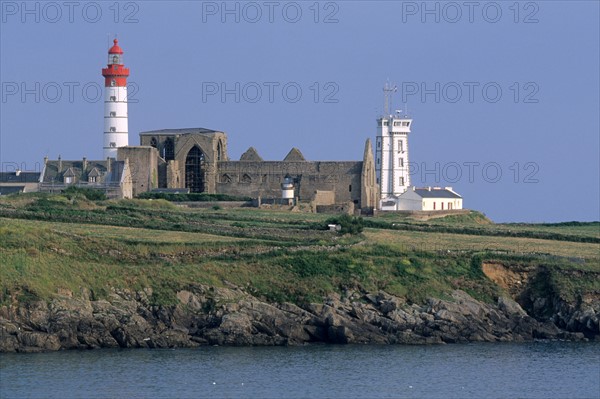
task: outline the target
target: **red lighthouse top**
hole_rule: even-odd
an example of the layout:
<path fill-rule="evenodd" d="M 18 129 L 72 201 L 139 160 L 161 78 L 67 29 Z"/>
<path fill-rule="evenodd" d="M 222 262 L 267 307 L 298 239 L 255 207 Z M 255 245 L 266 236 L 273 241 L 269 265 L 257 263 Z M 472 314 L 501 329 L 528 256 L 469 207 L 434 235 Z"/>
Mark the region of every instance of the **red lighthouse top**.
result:
<path fill-rule="evenodd" d="M 115 38 L 113 41 L 114 45 L 109 49 L 109 54 L 123 54 L 123 50 L 121 48 L 118 44 L 118 40 Z"/>
<path fill-rule="evenodd" d="M 114 45 L 109 49 L 108 56 L 108 63 L 107 68 L 102 68 L 102 74 L 105 79 L 105 87 L 126 87 L 127 83 L 126 81 L 129 74 L 129 69 L 124 67 L 123 62 L 123 51 L 118 44 L 118 40 L 114 38 Z"/>

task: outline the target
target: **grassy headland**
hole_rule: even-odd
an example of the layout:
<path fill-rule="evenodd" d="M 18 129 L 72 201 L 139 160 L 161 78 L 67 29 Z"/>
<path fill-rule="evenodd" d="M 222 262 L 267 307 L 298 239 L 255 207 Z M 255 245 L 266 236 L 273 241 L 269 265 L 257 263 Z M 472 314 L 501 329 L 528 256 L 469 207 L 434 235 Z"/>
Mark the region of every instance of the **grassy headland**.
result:
<path fill-rule="evenodd" d="M 424 221 L 413 220 L 403 215 L 389 214 L 357 221 L 365 227 L 362 233 L 342 235 L 326 230 L 330 215 L 244 208 L 232 209 L 187 209 L 162 200 L 91 201 L 81 195 L 52 195 L 34 194 L 3 197 L 0 201 L 0 304 L 50 299 L 65 290 L 75 293 L 87 288 L 96 299 L 105 298 L 111 288 L 153 289 L 152 302 L 158 306 L 176 303 L 176 292 L 200 284 L 218 287 L 233 284 L 269 301 L 280 302 L 319 302 L 332 291 L 345 296 L 349 291 L 384 291 L 419 303 L 428 297 L 443 297 L 455 289 L 462 289 L 480 300 L 493 301 L 503 290 L 483 274 L 481 262 L 544 266 L 553 285 L 562 294 L 574 297 L 590 293 L 600 294 L 600 279 L 588 277 L 600 273 L 600 223 L 532 224 L 494 224 L 477 212 Z"/>

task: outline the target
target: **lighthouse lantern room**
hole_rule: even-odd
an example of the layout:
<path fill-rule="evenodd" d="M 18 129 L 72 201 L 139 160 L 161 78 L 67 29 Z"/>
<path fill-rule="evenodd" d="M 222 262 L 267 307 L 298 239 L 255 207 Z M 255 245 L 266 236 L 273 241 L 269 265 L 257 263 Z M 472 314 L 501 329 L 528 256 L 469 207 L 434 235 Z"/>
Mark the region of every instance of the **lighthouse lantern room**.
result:
<path fill-rule="evenodd" d="M 105 79 L 104 108 L 104 158 L 117 158 L 117 147 L 128 146 L 128 119 L 127 96 L 127 78 L 129 75 L 129 69 L 124 67 L 123 60 L 123 51 L 118 44 L 118 40 L 114 39 L 114 45 L 109 49 L 108 56 L 108 63 L 107 67 L 102 69 L 102 74 Z"/>

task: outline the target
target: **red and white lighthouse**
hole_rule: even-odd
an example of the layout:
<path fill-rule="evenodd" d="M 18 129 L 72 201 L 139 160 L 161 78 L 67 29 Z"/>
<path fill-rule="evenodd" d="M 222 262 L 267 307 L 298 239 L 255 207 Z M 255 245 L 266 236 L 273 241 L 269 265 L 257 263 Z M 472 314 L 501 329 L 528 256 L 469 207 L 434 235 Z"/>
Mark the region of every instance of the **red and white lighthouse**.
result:
<path fill-rule="evenodd" d="M 114 45 L 108 50 L 108 63 L 107 68 L 102 68 L 102 74 L 105 79 L 104 110 L 104 158 L 117 158 L 117 147 L 128 146 L 128 118 L 127 95 L 127 78 L 129 75 L 129 69 L 124 67 L 123 60 L 123 51 L 118 44 L 118 40 L 114 38 Z"/>

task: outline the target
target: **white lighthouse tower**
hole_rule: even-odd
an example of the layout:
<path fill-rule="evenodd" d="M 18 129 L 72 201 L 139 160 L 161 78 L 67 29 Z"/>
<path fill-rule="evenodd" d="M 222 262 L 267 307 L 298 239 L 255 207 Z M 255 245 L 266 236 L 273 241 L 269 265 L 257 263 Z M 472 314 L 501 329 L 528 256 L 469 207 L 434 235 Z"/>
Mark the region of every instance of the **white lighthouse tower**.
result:
<path fill-rule="evenodd" d="M 407 190 L 410 185 L 408 142 L 408 136 L 411 131 L 412 120 L 406 115 L 402 115 L 402 111 L 397 111 L 393 114 L 390 113 L 391 95 L 397 90 L 386 84 L 384 91 L 385 96 L 384 113 L 377 121 L 376 154 L 376 174 L 380 189 L 381 200 L 394 199 Z"/>
<path fill-rule="evenodd" d="M 124 67 L 123 62 L 123 52 L 118 44 L 118 40 L 114 38 L 114 45 L 108 50 L 108 63 L 107 68 L 102 68 L 102 74 L 105 79 L 104 108 L 104 158 L 117 158 L 117 147 L 128 146 L 128 118 L 127 95 L 127 78 L 129 75 L 129 69 Z"/>

